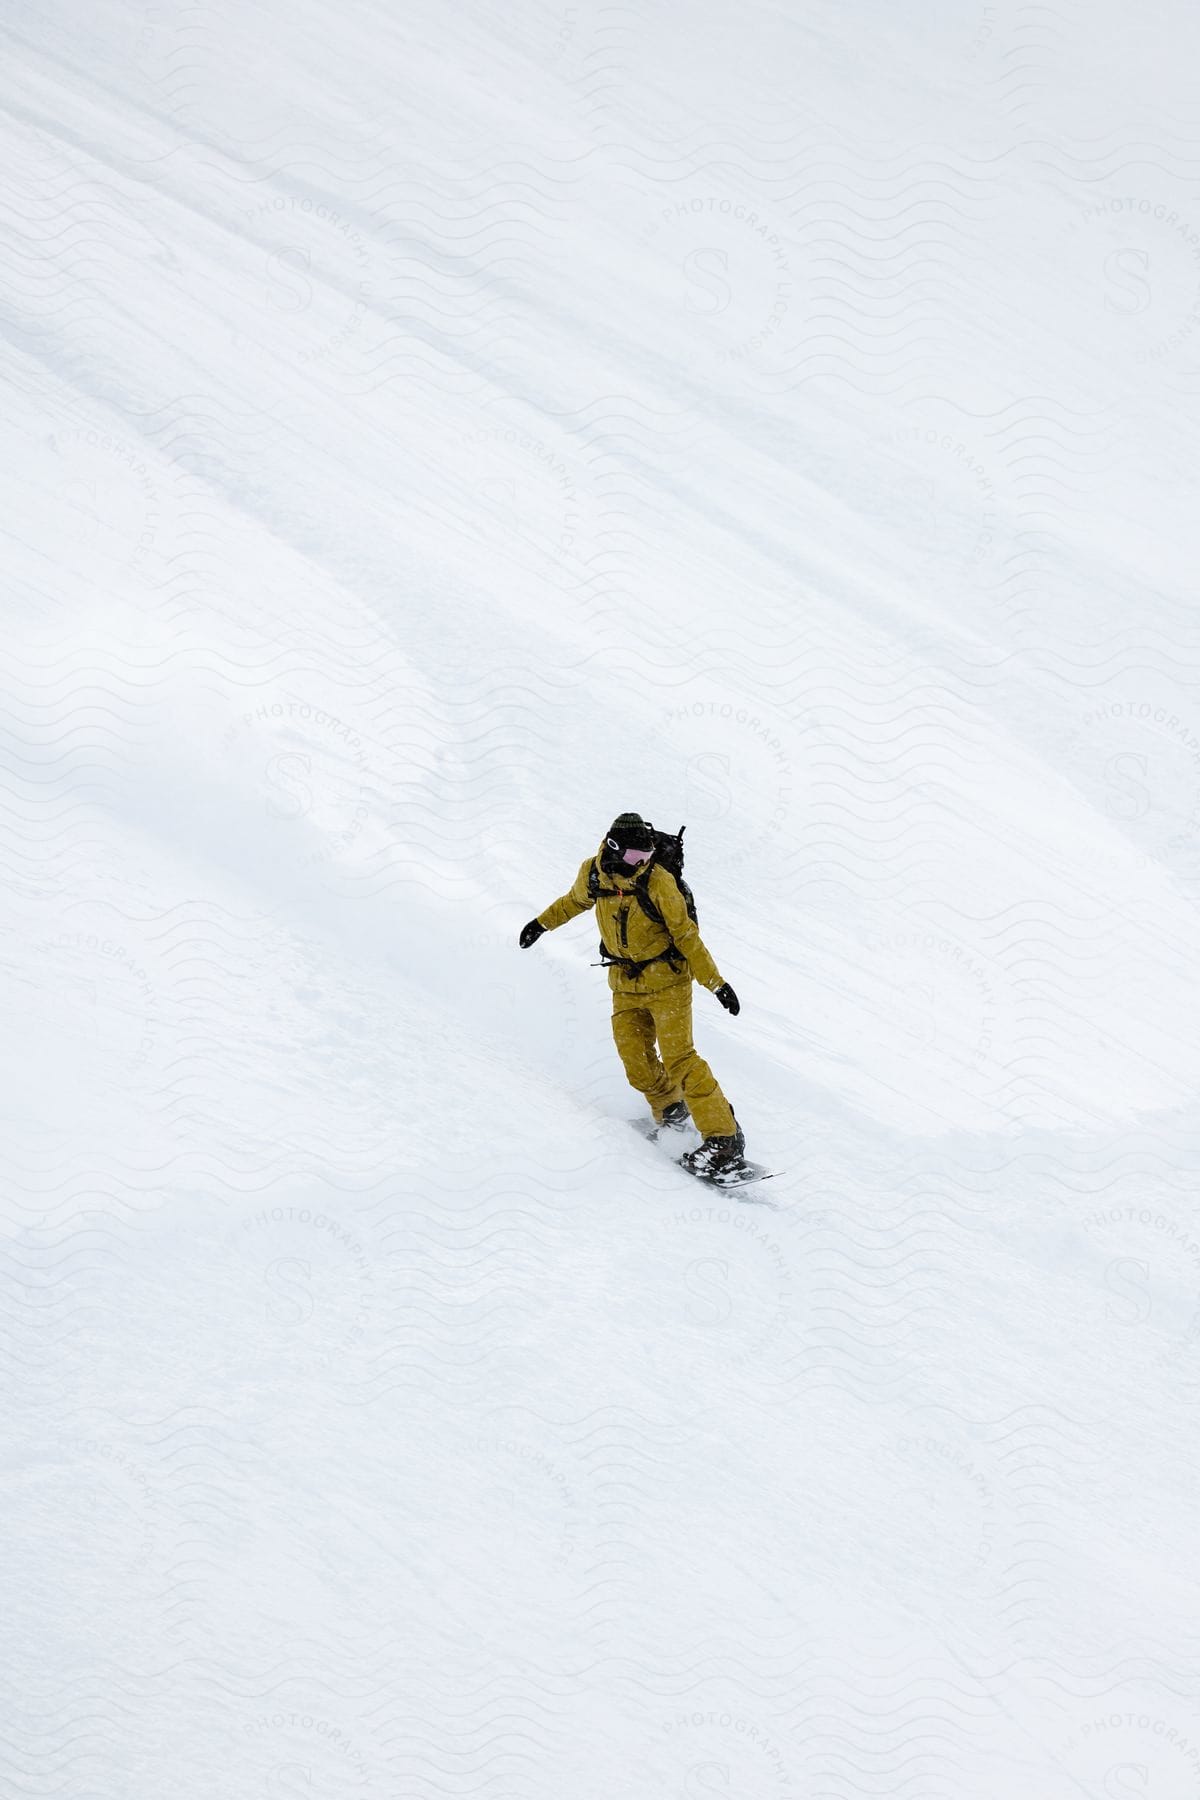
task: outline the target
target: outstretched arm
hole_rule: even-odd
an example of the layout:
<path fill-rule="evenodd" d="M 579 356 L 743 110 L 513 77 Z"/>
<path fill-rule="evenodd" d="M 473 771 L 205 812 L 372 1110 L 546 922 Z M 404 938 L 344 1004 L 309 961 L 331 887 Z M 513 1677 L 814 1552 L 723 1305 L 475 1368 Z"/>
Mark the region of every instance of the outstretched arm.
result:
<path fill-rule="evenodd" d="M 581 866 L 572 887 L 537 916 L 537 921 L 544 930 L 553 930 L 594 906 L 594 901 L 588 891 L 588 880 L 592 862 L 589 857 Z"/>

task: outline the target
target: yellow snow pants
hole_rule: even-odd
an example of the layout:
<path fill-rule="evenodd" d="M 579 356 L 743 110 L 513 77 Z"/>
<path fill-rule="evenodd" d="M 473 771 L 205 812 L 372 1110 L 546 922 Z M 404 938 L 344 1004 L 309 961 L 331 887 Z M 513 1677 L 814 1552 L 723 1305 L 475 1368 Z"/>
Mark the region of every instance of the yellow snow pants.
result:
<path fill-rule="evenodd" d="M 692 1011 L 692 980 L 691 973 L 645 994 L 614 988 L 612 1023 L 614 1040 L 630 1084 L 644 1095 L 656 1120 L 660 1122 L 665 1108 L 683 1098 L 702 1137 L 732 1135 L 736 1129 L 733 1113 L 707 1062 L 698 1055 L 693 1042 Z"/>

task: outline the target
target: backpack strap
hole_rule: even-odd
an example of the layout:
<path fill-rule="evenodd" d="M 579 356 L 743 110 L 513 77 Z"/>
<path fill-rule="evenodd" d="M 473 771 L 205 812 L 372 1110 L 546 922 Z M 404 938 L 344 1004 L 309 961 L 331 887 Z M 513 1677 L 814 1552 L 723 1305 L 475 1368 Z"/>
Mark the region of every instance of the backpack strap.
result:
<path fill-rule="evenodd" d="M 646 877 L 637 881 L 632 890 L 644 914 L 654 923 L 668 932 L 669 943 L 667 948 L 651 961 L 664 960 L 677 971 L 687 966 L 686 960 L 674 944 L 660 910 L 646 890 L 646 884 L 650 869 L 656 866 L 653 860 L 647 867 Z M 663 872 L 674 879 L 669 870 Z"/>
<path fill-rule="evenodd" d="M 665 922 L 660 910 L 647 892 L 644 881 L 639 880 L 634 886 L 632 892 L 643 912 L 652 921 L 665 929 Z"/>
<path fill-rule="evenodd" d="M 636 961 L 611 955 L 601 939 L 599 950 L 601 962 L 599 966 L 616 966 L 622 968 L 635 979 L 640 978 L 647 968 L 660 961 L 666 961 L 675 971 L 683 966 L 683 959 L 673 945 L 669 945 L 666 949 L 652 957 L 641 961 Z"/>

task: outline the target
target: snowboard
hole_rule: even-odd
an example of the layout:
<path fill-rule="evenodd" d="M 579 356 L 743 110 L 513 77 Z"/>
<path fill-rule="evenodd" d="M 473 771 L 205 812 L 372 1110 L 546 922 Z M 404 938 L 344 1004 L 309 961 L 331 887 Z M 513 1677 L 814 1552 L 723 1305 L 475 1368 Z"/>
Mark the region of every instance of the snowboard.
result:
<path fill-rule="evenodd" d="M 737 1168 L 713 1175 L 691 1170 L 679 1160 L 690 1146 L 689 1139 L 695 1139 L 695 1130 L 677 1131 L 669 1127 L 659 1128 L 651 1118 L 637 1118 L 629 1121 L 639 1135 L 665 1150 L 677 1167 L 688 1176 L 707 1185 L 724 1189 L 739 1188 L 774 1178 L 778 1172 L 768 1170 L 762 1165 L 746 1160 Z M 677 1153 L 672 1142 L 673 1138 L 682 1140 Z"/>

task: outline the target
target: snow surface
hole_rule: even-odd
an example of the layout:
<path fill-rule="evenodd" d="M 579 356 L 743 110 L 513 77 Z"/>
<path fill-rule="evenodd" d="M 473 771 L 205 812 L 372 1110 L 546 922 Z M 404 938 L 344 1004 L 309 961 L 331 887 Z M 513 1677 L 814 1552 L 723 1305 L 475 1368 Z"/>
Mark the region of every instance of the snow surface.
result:
<path fill-rule="evenodd" d="M 1200 1111 L 1200 506 L 1200 11 L 1180 1 L 1034 5 L 411 5 L 48 2 L 6 14 L 0 284 L 8 653 L 3 661 L 5 1141 L 0 1795 L 74 1800 L 635 1799 L 670 1796 L 1030 1800 L 1200 1796 Z M 687 825 L 705 938 L 744 1002 L 736 1021 L 697 991 L 697 1035 L 738 1109 L 779 1211 L 707 1195 L 634 1136 L 588 920 L 519 953 L 518 926 L 562 891 L 616 810 Z"/>

